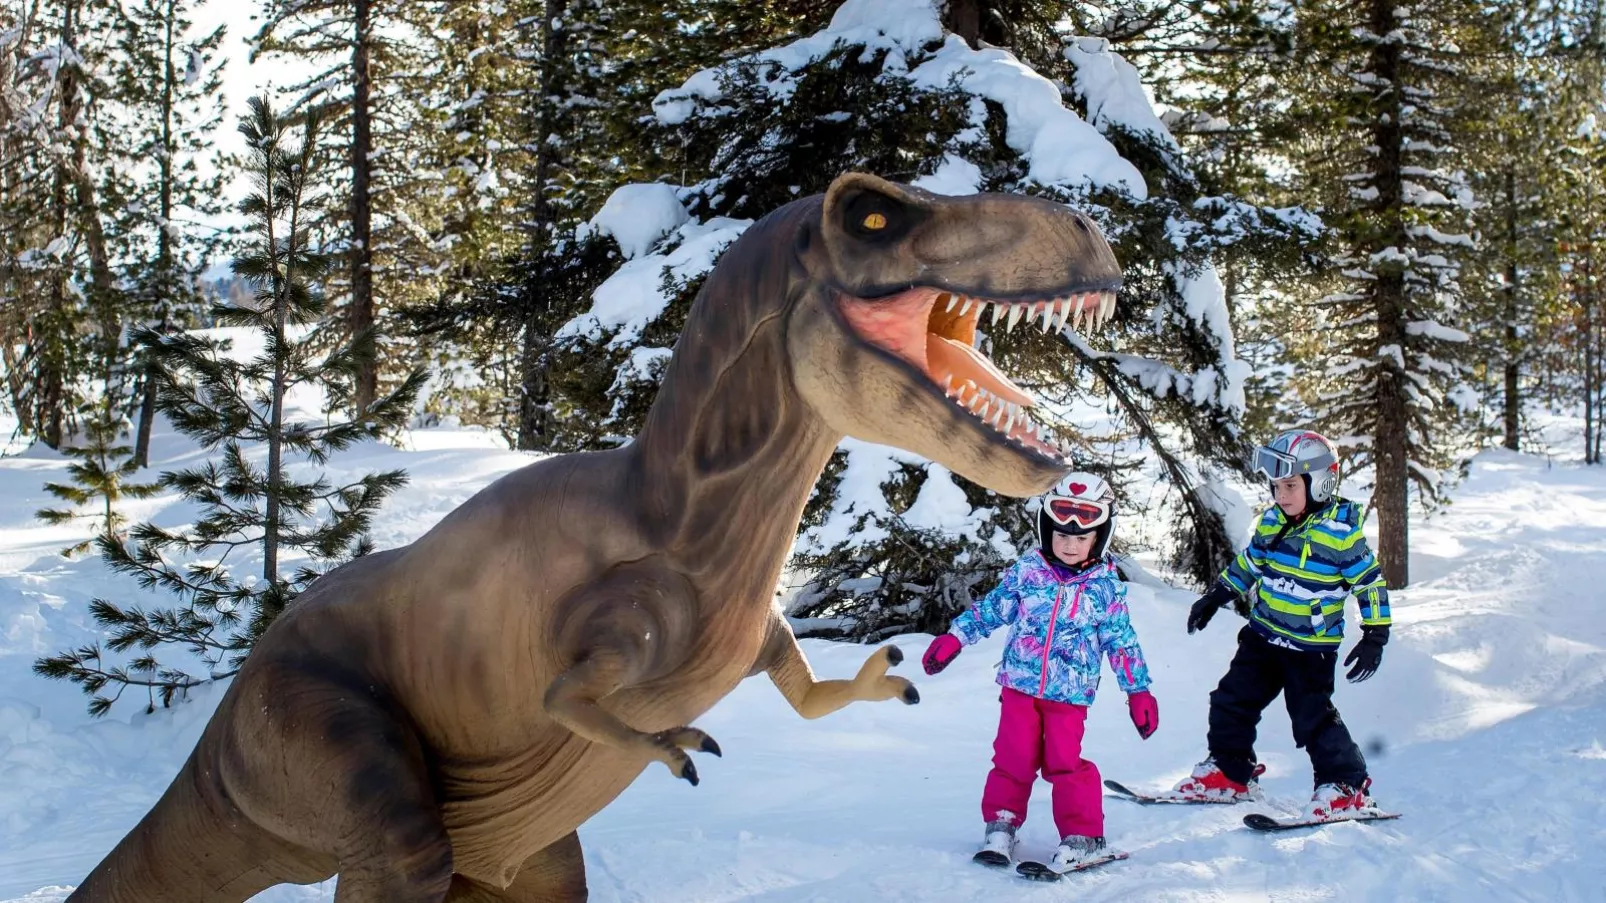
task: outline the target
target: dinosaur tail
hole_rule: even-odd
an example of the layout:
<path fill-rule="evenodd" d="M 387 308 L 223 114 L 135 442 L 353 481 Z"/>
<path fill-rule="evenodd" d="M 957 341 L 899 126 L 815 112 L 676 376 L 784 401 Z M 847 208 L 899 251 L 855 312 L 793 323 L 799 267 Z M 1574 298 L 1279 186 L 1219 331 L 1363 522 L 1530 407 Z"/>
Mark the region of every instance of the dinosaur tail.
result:
<path fill-rule="evenodd" d="M 283 868 L 287 845 L 251 823 L 209 784 L 196 766 L 200 750 L 196 749 L 157 803 L 67 898 L 67 903 L 241 903 L 265 888 L 292 879 Z"/>

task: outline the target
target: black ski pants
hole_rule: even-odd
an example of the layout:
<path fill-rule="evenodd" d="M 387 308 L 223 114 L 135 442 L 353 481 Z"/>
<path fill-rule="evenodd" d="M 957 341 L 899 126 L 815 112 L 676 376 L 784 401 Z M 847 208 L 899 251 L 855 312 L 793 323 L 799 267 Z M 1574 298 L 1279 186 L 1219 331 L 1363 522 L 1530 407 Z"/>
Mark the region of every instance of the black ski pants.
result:
<path fill-rule="evenodd" d="M 1246 784 L 1254 770 L 1256 729 L 1264 709 L 1282 692 L 1289 713 L 1296 745 L 1306 750 L 1311 760 L 1316 784 L 1341 783 L 1358 788 L 1367 776 L 1365 760 L 1332 703 L 1338 651 L 1303 651 L 1274 644 L 1249 625 L 1240 630 L 1238 648 L 1226 674 L 1210 697 L 1208 751 L 1227 778 Z"/>

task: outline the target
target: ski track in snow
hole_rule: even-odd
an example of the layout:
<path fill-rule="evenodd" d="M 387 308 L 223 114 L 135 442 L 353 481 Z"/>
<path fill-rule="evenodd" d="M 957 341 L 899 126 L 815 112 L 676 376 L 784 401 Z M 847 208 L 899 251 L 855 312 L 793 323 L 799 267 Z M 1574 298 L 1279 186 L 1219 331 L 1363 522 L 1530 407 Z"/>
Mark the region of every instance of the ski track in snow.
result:
<path fill-rule="evenodd" d="M 764 677 L 750 679 L 696 723 L 721 743 L 726 757 L 700 761 L 703 783 L 694 789 L 654 764 L 624 795 L 581 828 L 593 901 L 966 901 L 979 899 L 1225 901 L 1600 901 L 1606 881 L 1606 750 L 1606 634 L 1597 603 L 1606 580 L 1606 473 L 1503 452 L 1484 452 L 1448 510 L 1413 526 L 1415 585 L 1394 597 L 1396 626 L 1379 675 L 1365 685 L 1340 684 L 1336 702 L 1370 759 L 1379 803 L 1405 814 L 1400 821 L 1261 836 L 1240 826 L 1247 807 L 1144 807 L 1106 796 L 1107 837 L 1133 859 L 1045 886 L 970 864 L 980 833 L 979 795 L 990 757 L 998 704 L 992 673 L 1002 636 L 983 642 L 934 679 L 918 673 L 925 636 L 896 639 L 924 699 L 918 706 L 860 703 L 814 723 L 798 718 Z M 94 637 L 83 608 L 93 595 L 130 599 L 127 583 L 91 560 L 66 562 L 54 554 L 75 535 L 31 520 L 65 463 L 52 453 L 28 453 L 0 463 L 0 901 L 57 902 L 153 804 L 194 743 L 224 689 L 209 687 L 182 705 L 147 716 L 131 705 L 92 721 L 77 690 L 30 674 L 32 658 Z M 1204 633 L 1189 638 L 1182 627 L 1191 592 L 1132 585 L 1132 616 L 1153 670 L 1163 725 L 1148 743 L 1136 738 L 1114 679 L 1106 679 L 1090 720 L 1086 754 L 1109 776 L 1135 787 L 1168 786 L 1202 756 L 1208 693 L 1225 668 L 1240 621 L 1225 612 Z M 488 481 L 532 459 L 499 449 L 475 430 L 414 432 L 407 450 L 370 444 L 333 460 L 335 476 L 402 465 L 413 482 L 386 504 L 376 537 L 381 547 L 410 541 Z M 1263 723 L 1265 811 L 1294 810 L 1309 792 L 1308 761 L 1291 743 L 1287 715 L 1274 703 Z M 849 644 L 806 640 L 804 647 L 822 677 L 850 676 L 870 650 Z M 1046 857 L 1053 842 L 1046 784 L 1039 782 L 1023 837 L 1025 854 Z M 261 901 L 331 901 L 334 884 L 270 889 Z M 130 513 L 174 525 L 190 517 L 169 498 L 149 500 Z M 169 462 L 196 454 L 166 434 L 154 456 Z"/>

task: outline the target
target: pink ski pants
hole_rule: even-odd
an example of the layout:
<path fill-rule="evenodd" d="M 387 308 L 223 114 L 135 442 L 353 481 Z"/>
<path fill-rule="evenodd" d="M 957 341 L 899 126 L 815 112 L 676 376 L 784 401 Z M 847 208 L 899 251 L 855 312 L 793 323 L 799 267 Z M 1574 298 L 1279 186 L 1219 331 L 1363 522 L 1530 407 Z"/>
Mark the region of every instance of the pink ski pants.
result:
<path fill-rule="evenodd" d="M 1031 789 L 1039 770 L 1052 787 L 1052 814 L 1061 838 L 1072 835 L 1103 836 L 1102 781 L 1097 766 L 1081 757 L 1087 707 L 1041 699 L 1003 687 L 1000 723 L 994 746 L 993 766 L 986 781 L 982 802 L 984 821 L 1007 820 L 1018 826 L 1025 822 Z"/>

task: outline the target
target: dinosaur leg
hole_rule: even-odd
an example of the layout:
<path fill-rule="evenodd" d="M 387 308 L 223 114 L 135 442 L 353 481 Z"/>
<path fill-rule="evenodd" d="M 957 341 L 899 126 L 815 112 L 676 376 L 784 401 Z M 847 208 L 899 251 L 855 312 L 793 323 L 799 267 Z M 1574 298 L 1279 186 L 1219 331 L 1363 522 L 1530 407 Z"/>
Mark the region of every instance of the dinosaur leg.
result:
<path fill-rule="evenodd" d="M 446 903 L 583 903 L 587 898 L 584 862 L 577 833 L 572 833 L 537 853 L 522 865 L 512 884 L 506 889 L 494 888 L 459 875 L 454 877 Z"/>
<path fill-rule="evenodd" d="M 908 704 L 917 704 L 920 695 L 912 683 L 904 678 L 886 675 L 888 668 L 902 662 L 902 651 L 894 646 L 882 647 L 869 657 L 852 680 L 817 680 L 789 625 L 778 616 L 772 621 L 763 661 L 763 669 L 793 708 L 805 718 L 812 719 L 831 713 L 855 701 L 881 701 L 897 698 Z"/>
<path fill-rule="evenodd" d="M 599 700 L 633 683 L 640 673 L 639 658 L 619 646 L 596 645 L 583 660 L 558 677 L 549 688 L 544 700 L 545 710 L 554 720 L 576 734 L 595 743 L 637 752 L 650 759 L 664 763 L 676 776 L 685 779 L 695 786 L 699 780 L 696 769 L 686 750 L 694 749 L 720 756 L 719 745 L 700 729 L 682 726 L 652 733 L 635 730 L 597 704 Z"/>
<path fill-rule="evenodd" d="M 335 817 L 326 817 L 329 839 L 340 863 L 335 903 L 442 903 L 451 883 L 453 868 L 451 847 L 424 763 L 411 734 L 392 722 L 373 726 L 373 736 L 399 741 L 363 745 L 360 756 L 339 758 L 344 773 L 333 776 L 335 787 L 344 790 L 346 810 Z"/>
<path fill-rule="evenodd" d="M 452 851 L 421 742 L 413 729 L 366 677 L 329 666 L 315 673 L 265 660 L 236 687 L 243 702 L 233 713 L 221 760 L 222 781 L 243 812 L 269 832 L 307 850 L 316 850 L 327 862 L 327 873 L 337 873 L 336 903 L 442 903 L 453 873 Z"/>
<path fill-rule="evenodd" d="M 72 893 L 70 903 L 239 903 L 278 883 L 310 883 L 328 877 L 333 865 L 260 829 L 222 797 L 196 766 L 197 757 L 207 757 L 198 749 L 186 762 L 157 804 Z"/>

